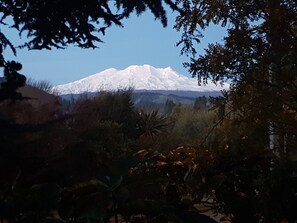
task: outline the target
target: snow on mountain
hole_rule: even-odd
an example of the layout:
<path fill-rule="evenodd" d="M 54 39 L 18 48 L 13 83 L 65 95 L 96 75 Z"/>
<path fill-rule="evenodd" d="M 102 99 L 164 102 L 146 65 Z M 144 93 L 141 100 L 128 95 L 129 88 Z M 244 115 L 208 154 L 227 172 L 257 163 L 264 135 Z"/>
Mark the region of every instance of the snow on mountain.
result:
<path fill-rule="evenodd" d="M 197 80 L 194 78 L 190 78 L 179 74 L 170 67 L 164 68 L 158 68 L 148 65 L 133 65 L 123 70 L 119 70 L 112 68 L 103 71 L 79 80 L 62 85 L 55 86 L 53 90 L 61 94 L 78 94 L 86 92 L 111 91 L 119 89 L 126 89 L 130 87 L 134 88 L 136 90 L 152 90 L 150 91 L 160 90 L 169 91 L 167 90 L 182 91 L 192 91 L 205 92 L 218 91 L 229 88 L 229 84 L 225 83 L 223 87 L 210 82 L 206 85 L 198 86 Z"/>

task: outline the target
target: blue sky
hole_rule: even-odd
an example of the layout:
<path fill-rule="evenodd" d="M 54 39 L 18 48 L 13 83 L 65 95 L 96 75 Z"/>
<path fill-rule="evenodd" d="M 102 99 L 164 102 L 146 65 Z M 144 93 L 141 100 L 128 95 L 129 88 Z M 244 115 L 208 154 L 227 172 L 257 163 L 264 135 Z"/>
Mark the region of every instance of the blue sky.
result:
<path fill-rule="evenodd" d="M 102 37 L 103 43 L 98 45 L 98 49 L 81 49 L 77 47 L 71 46 L 64 50 L 35 50 L 19 49 L 16 58 L 7 51 L 6 56 L 10 59 L 17 60 L 23 64 L 22 73 L 36 80 L 45 80 L 50 82 L 54 85 L 68 83 L 107 69 L 112 67 L 118 69 L 123 69 L 131 65 L 138 65 L 149 64 L 156 67 L 166 67 L 170 66 L 179 73 L 188 76 L 190 76 L 186 69 L 181 64 L 189 59 L 184 56 L 180 56 L 180 48 L 176 47 L 176 43 L 182 34 L 173 29 L 175 17 L 175 15 L 168 11 L 169 22 L 167 27 L 163 28 L 160 22 L 154 18 L 148 11 L 139 17 L 133 16 L 123 22 L 125 28 L 116 27 L 112 27 L 107 30 L 106 35 Z M 224 32 L 222 28 L 212 26 L 204 32 L 205 36 L 202 41 L 197 47 L 199 54 L 203 54 L 203 49 L 206 48 L 208 43 L 213 42 L 221 42 Z M 8 34 L 13 43 L 19 43 L 19 38 L 16 32 L 4 30 Z"/>

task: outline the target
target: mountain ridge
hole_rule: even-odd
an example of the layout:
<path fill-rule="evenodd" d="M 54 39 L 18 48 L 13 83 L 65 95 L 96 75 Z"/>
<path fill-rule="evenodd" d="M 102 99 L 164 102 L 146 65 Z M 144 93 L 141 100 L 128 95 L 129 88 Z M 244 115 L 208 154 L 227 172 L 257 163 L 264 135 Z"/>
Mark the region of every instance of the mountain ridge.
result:
<path fill-rule="evenodd" d="M 125 89 L 132 88 L 135 90 L 143 90 L 154 91 L 158 90 L 165 91 L 184 91 L 205 92 L 209 92 L 225 90 L 229 89 L 229 84 L 224 84 L 224 86 L 219 86 L 209 82 L 207 85 L 199 86 L 197 80 L 183 75 L 179 74 L 170 67 L 162 68 L 156 68 L 150 65 L 144 64 L 146 65 L 132 65 L 122 70 L 118 70 L 114 68 L 110 68 L 73 82 L 56 86 L 52 89 L 59 94 L 79 94 L 88 92 L 109 91 L 114 91 L 120 89 Z"/>

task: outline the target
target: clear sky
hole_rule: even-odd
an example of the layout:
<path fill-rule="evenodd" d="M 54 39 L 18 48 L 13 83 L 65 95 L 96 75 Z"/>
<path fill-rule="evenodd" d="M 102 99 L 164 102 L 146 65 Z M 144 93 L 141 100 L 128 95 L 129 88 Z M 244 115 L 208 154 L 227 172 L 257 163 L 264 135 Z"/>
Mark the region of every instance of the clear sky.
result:
<path fill-rule="evenodd" d="M 131 65 L 140 65 L 147 64 L 161 68 L 171 66 L 174 70 L 183 75 L 190 76 L 186 69 L 183 67 L 182 63 L 188 61 L 188 57 L 180 56 L 180 48 L 176 47 L 176 43 L 182 34 L 173 29 L 175 17 L 175 15 L 168 11 L 169 20 L 166 29 L 161 25 L 160 21 L 154 19 L 148 11 L 139 17 L 133 16 L 123 22 L 125 28 L 115 27 L 107 28 L 106 35 L 102 37 L 103 43 L 98 44 L 99 48 L 95 49 L 81 49 L 77 47 L 71 46 L 64 50 L 35 50 L 19 49 L 16 58 L 7 51 L 6 55 L 9 59 L 13 59 L 22 63 L 24 65 L 21 73 L 36 80 L 45 80 L 50 82 L 54 85 L 62 84 L 74 81 L 99 72 L 112 67 L 118 69 L 123 69 Z M 199 54 L 203 54 L 203 49 L 206 48 L 208 43 L 213 42 L 219 42 L 223 39 L 224 30 L 218 27 L 211 27 L 203 33 L 205 36 L 202 41 L 197 47 Z M 9 37 L 14 42 L 18 42 L 18 35 L 12 31 L 8 31 Z"/>

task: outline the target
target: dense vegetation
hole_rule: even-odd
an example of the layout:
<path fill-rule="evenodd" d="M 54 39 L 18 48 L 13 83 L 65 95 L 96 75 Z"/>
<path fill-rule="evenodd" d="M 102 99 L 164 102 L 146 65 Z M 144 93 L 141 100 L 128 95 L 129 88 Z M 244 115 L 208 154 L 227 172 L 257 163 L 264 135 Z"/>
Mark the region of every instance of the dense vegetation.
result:
<path fill-rule="evenodd" d="M 192 211 L 194 204 L 198 201 L 191 185 L 186 183 L 186 178 L 190 176 L 189 172 L 195 164 L 197 150 L 192 147 L 183 146 L 190 137 L 185 134 L 181 135 L 178 131 L 186 131 L 190 132 L 197 127 L 204 133 L 208 127 L 201 127 L 203 120 L 197 118 L 197 123 L 190 124 L 186 112 L 198 116 L 207 112 L 184 107 L 180 105 L 173 109 L 172 115 L 166 115 L 153 111 L 138 110 L 133 107 L 130 90 L 111 93 L 104 92 L 92 99 L 84 98 L 73 102 L 64 108 L 58 103 L 46 104 L 39 107 L 34 106 L 28 101 L 16 102 L 8 106 L 6 102 L 1 104 L 1 130 L 6 132 L 1 135 L 1 185 L 0 192 L 1 220 L 7 222 L 107 222 L 113 218 L 115 222 L 164 222 L 168 221 L 183 222 L 195 221 L 203 219 L 207 222 L 212 222 L 208 218 Z M 187 130 L 188 125 L 192 125 L 191 129 Z"/>
<path fill-rule="evenodd" d="M 297 78 L 297 5 L 295 0 L 234 1 L 206 0 L 179 0 L 175 3 L 164 0 L 171 8 L 179 11 L 176 29 L 184 31 L 179 45 L 183 46 L 182 52 L 191 55 L 191 61 L 185 64 L 201 84 L 211 80 L 218 83 L 225 80 L 232 81 L 232 88 L 221 97 L 210 100 L 199 98 L 193 107 L 177 105 L 169 101 L 164 106 L 164 113 L 135 109 L 131 100 L 131 92 L 127 91 L 101 94 L 93 99 L 82 99 L 62 108 L 56 100 L 40 92 L 38 101 L 16 91 L 26 83 L 26 78 L 19 73 L 22 67 L 20 63 L 4 60 L 4 50 L 8 47 L 15 51 L 13 44 L 0 31 L 0 66 L 4 68 L 4 75 L 7 81 L 0 85 L 0 142 L 0 221 L 8 222 L 212 222 L 208 218 L 197 213 L 206 207 L 221 213 L 233 223 L 259 223 L 296 222 L 297 186 Z M 94 35 L 113 24 L 120 25 L 121 19 L 126 18 L 134 11 L 140 13 L 148 9 L 166 25 L 166 15 L 161 1 L 114 1 L 118 13 L 113 13 L 110 6 L 111 1 L 82 1 L 76 5 L 66 1 L 4 1 L 0 5 L 1 25 L 5 25 L 5 18 L 13 18 L 13 28 L 26 33 L 31 38 L 23 47 L 40 49 L 66 46 L 74 43 L 81 47 L 93 47 L 100 39 Z M 222 44 L 210 44 L 205 54 L 196 57 L 195 45 L 203 35 L 200 31 L 206 29 L 212 23 L 225 27 L 228 32 Z M 48 103 L 37 103 L 46 96 Z"/>
<path fill-rule="evenodd" d="M 295 222 L 297 217 L 293 208 L 297 202 L 296 176 L 297 168 L 296 158 L 297 150 L 296 146 L 297 106 L 296 96 L 297 90 L 297 6 L 296 1 L 271 0 L 257 1 L 242 0 L 234 1 L 212 1 L 208 0 L 188 1 L 183 2 L 183 9 L 186 13 L 178 17 L 176 28 L 184 32 L 182 41 L 184 53 L 192 53 L 191 61 L 186 64 L 192 74 L 202 83 L 210 79 L 216 82 L 220 82 L 226 79 L 232 81 L 233 88 L 222 99 L 217 101 L 222 120 L 220 127 L 215 130 L 219 135 L 211 140 L 211 144 L 215 146 L 221 157 L 218 164 L 219 172 L 226 181 L 220 186 L 223 190 L 219 196 L 229 208 L 227 210 L 235 215 L 234 222 Z M 195 41 L 199 41 L 202 33 L 200 31 L 205 29 L 212 23 L 226 28 L 227 32 L 223 43 L 210 44 L 203 55 L 195 56 Z"/>

